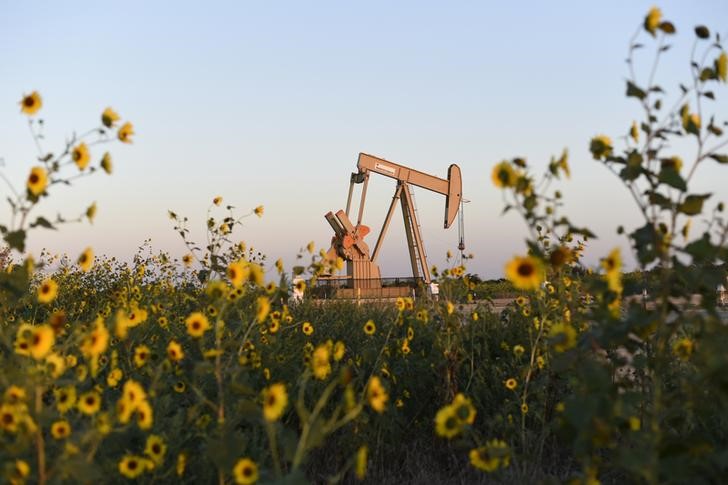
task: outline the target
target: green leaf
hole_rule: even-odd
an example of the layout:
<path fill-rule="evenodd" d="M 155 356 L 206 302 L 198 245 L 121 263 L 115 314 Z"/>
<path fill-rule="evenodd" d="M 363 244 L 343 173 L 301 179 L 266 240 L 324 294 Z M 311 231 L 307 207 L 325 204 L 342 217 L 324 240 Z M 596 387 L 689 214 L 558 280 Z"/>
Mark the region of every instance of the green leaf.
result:
<path fill-rule="evenodd" d="M 4 237 L 4 239 L 8 244 L 12 248 L 16 249 L 21 252 L 24 252 L 25 246 L 25 242 L 26 234 L 24 230 L 16 230 L 18 231 L 7 232 Z"/>
<path fill-rule="evenodd" d="M 649 198 L 649 202 L 654 205 L 656 205 L 664 209 L 668 210 L 672 208 L 672 203 L 668 198 L 661 194 L 657 192 L 652 191 L 648 191 L 647 194 Z"/>
<path fill-rule="evenodd" d="M 711 68 L 707 67 L 701 71 L 700 76 L 700 81 L 705 81 L 717 78 L 715 71 Z"/>
<path fill-rule="evenodd" d="M 645 91 L 640 88 L 630 81 L 627 81 L 627 89 L 626 93 L 627 97 L 636 97 L 642 101 L 646 96 Z"/>
<path fill-rule="evenodd" d="M 664 183 L 679 190 L 683 191 L 687 191 L 687 186 L 685 181 L 675 169 L 671 167 L 669 167 L 661 170 L 658 178 L 659 182 Z"/>
<path fill-rule="evenodd" d="M 37 226 L 43 227 L 49 229 L 56 230 L 56 229 L 48 220 L 43 217 L 38 217 L 35 222 L 31 223 L 30 226 L 32 228 L 39 227 Z"/>
<path fill-rule="evenodd" d="M 704 201 L 708 199 L 713 194 L 691 194 L 686 197 L 685 201 L 678 206 L 678 211 L 687 215 L 696 215 L 702 213 L 702 208 Z"/>
<path fill-rule="evenodd" d="M 722 164 L 724 164 L 728 163 L 728 155 L 722 154 L 713 154 L 709 155 L 709 157 Z"/>

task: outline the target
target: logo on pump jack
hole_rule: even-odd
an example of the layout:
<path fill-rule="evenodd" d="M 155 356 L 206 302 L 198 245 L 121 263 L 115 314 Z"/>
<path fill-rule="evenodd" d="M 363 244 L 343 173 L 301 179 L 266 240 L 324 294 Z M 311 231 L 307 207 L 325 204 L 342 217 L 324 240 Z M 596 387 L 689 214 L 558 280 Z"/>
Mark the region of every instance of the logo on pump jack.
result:
<path fill-rule="evenodd" d="M 392 175 L 395 175 L 396 171 L 393 167 L 388 166 L 378 162 L 375 165 L 375 169 L 378 170 L 386 172 Z"/>

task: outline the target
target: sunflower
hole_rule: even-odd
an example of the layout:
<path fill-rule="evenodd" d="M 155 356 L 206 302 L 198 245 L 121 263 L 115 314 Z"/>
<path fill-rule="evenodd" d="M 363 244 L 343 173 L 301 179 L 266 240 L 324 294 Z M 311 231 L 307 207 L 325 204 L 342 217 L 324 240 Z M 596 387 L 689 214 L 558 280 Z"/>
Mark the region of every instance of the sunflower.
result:
<path fill-rule="evenodd" d="M 268 331 L 272 334 L 273 334 L 277 333 L 280 328 L 280 320 L 276 319 L 271 319 L 271 320 L 268 326 Z"/>
<path fill-rule="evenodd" d="M 591 139 L 590 144 L 590 151 L 592 154 L 594 159 L 599 160 L 611 156 L 613 148 L 611 139 L 605 135 L 598 135 Z"/>
<path fill-rule="evenodd" d="M 577 332 L 569 323 L 558 323 L 551 326 L 549 334 L 554 350 L 559 353 L 564 352 L 574 347 L 576 343 Z"/>
<path fill-rule="evenodd" d="M 638 125 L 636 121 L 633 121 L 631 126 L 630 128 L 630 132 L 629 134 L 635 143 L 639 143 L 639 130 Z"/>
<path fill-rule="evenodd" d="M 73 408 L 76 403 L 76 390 L 74 386 L 68 386 L 55 390 L 54 393 L 56 403 L 56 407 L 60 414 L 64 414 L 68 411 Z"/>
<path fill-rule="evenodd" d="M 675 355 L 680 359 L 684 361 L 688 361 L 693 352 L 694 347 L 694 343 L 691 339 L 687 338 L 681 338 L 674 343 L 672 348 Z"/>
<path fill-rule="evenodd" d="M 208 318 L 201 312 L 194 312 L 189 315 L 185 321 L 187 327 L 187 331 L 189 335 L 195 338 L 198 338 L 204 335 L 205 332 L 210 328 L 210 324 Z"/>
<path fill-rule="evenodd" d="M 330 357 L 330 352 L 329 347 L 325 345 L 320 345 L 314 350 L 312 361 L 312 369 L 315 377 L 320 380 L 326 379 L 331 372 Z"/>
<path fill-rule="evenodd" d="M 264 274 L 263 268 L 259 264 L 251 263 L 249 266 L 250 273 L 249 274 L 248 279 L 256 285 L 261 287 L 265 287 Z"/>
<path fill-rule="evenodd" d="M 298 279 L 294 285 L 294 288 L 297 292 L 302 293 L 304 292 L 306 288 L 306 284 L 304 280 L 302 279 Z"/>
<path fill-rule="evenodd" d="M 483 446 L 470 451 L 469 456 L 471 465 L 481 470 L 488 472 L 493 472 L 500 467 L 504 468 L 509 466 L 510 454 L 509 448 L 503 440 L 490 440 Z"/>
<path fill-rule="evenodd" d="M 51 375 L 55 380 L 59 377 L 65 372 L 66 368 L 66 362 L 64 358 L 60 355 L 54 352 L 52 352 L 45 357 L 45 361 Z"/>
<path fill-rule="evenodd" d="M 337 341 L 334 346 L 333 349 L 333 357 L 336 362 L 340 361 L 343 359 L 346 349 L 344 342 L 340 341 Z"/>
<path fill-rule="evenodd" d="M 263 323 L 268 316 L 270 312 L 270 300 L 265 296 L 259 296 L 256 302 L 256 306 L 255 317 L 258 323 Z"/>
<path fill-rule="evenodd" d="M 150 348 L 145 345 L 140 345 L 135 348 L 134 355 L 134 362 L 137 368 L 143 367 L 149 359 L 151 353 Z"/>
<path fill-rule="evenodd" d="M 131 136 L 135 134 L 134 129 L 133 131 L 133 126 L 130 122 L 126 122 L 118 129 L 117 136 L 120 141 L 124 143 L 132 143 Z"/>
<path fill-rule="evenodd" d="M 39 166 L 31 167 L 31 171 L 28 177 L 26 185 L 29 192 L 36 197 L 42 194 L 48 186 L 48 175 L 46 169 Z"/>
<path fill-rule="evenodd" d="M 40 325 L 42 326 L 35 327 L 28 342 L 29 347 L 28 348 L 30 354 L 34 359 L 39 360 L 44 358 L 49 353 L 55 342 L 55 334 L 52 328 L 48 325 Z"/>
<path fill-rule="evenodd" d="M 400 349 L 403 355 L 409 355 L 411 351 L 411 349 L 409 345 L 409 341 L 408 339 L 404 339 Z"/>
<path fill-rule="evenodd" d="M 544 280 L 545 276 L 543 266 L 540 260 L 531 256 L 521 257 L 517 256 L 508 262 L 505 268 L 506 277 L 512 282 L 515 288 L 523 290 L 536 290 Z"/>
<path fill-rule="evenodd" d="M 94 329 L 89 333 L 83 341 L 81 348 L 81 350 L 85 357 L 90 359 L 98 356 L 107 350 L 109 341 L 109 332 L 103 322 L 103 318 L 98 318 L 95 323 Z"/>
<path fill-rule="evenodd" d="M 167 446 L 161 436 L 156 435 L 152 434 L 147 439 L 144 453 L 157 465 L 162 464 L 167 450 Z"/>
<path fill-rule="evenodd" d="M 512 350 L 516 358 L 519 358 L 524 354 L 525 350 L 523 346 L 519 344 L 518 344 L 514 346 Z"/>
<path fill-rule="evenodd" d="M 262 205 L 260 205 L 256 207 L 253 212 L 259 217 L 262 217 L 264 213 L 264 206 Z"/>
<path fill-rule="evenodd" d="M 71 157 L 74 162 L 82 172 L 88 166 L 90 159 L 90 154 L 87 146 L 83 141 L 76 146 L 72 149 L 71 153 Z"/>
<path fill-rule="evenodd" d="M 82 270 L 82 271 L 87 272 L 91 269 L 94 259 L 94 254 L 92 248 L 88 247 L 82 252 L 77 261 L 78 264 Z"/>
<path fill-rule="evenodd" d="M 678 156 L 672 156 L 672 157 L 660 159 L 661 167 L 662 170 L 668 169 L 672 169 L 676 171 L 676 172 L 680 172 L 684 164 L 682 158 Z"/>
<path fill-rule="evenodd" d="M 358 480 L 363 480 L 366 476 L 368 456 L 368 448 L 365 444 L 358 449 L 356 456 L 355 465 L 355 474 Z"/>
<path fill-rule="evenodd" d="M 652 7 L 645 18 L 644 23 L 644 29 L 648 32 L 654 37 L 657 29 L 659 27 L 662 16 L 661 10 L 656 7 Z"/>
<path fill-rule="evenodd" d="M 71 427 L 67 420 L 61 420 L 54 422 L 51 426 L 51 435 L 57 440 L 66 438 L 70 435 L 71 431 Z"/>
<path fill-rule="evenodd" d="M 458 393 L 455 397 L 451 405 L 455 409 L 455 414 L 460 421 L 472 425 L 476 415 L 476 410 L 469 398 L 465 397 L 462 393 Z"/>
<path fill-rule="evenodd" d="M 103 125 L 108 128 L 112 128 L 116 122 L 120 120 L 120 116 L 111 107 L 107 107 L 102 113 L 101 118 Z"/>
<path fill-rule="evenodd" d="M 399 311 L 403 311 L 405 308 L 406 304 L 404 298 L 400 297 L 398 297 L 395 302 L 395 305 Z"/>
<path fill-rule="evenodd" d="M 458 417 L 455 406 L 451 405 L 446 405 L 438 411 L 435 417 L 435 430 L 438 436 L 444 437 L 450 439 L 458 435 L 462 430 L 462 421 Z"/>
<path fill-rule="evenodd" d="M 258 468 L 255 462 L 248 458 L 243 458 L 238 460 L 233 469 L 233 475 L 235 483 L 239 485 L 243 485 L 254 484 L 258 479 Z"/>
<path fill-rule="evenodd" d="M 85 215 L 91 224 L 94 220 L 97 212 L 97 207 L 96 202 L 93 202 L 86 210 Z"/>
<path fill-rule="evenodd" d="M 389 396 L 386 390 L 377 376 L 373 376 L 369 382 L 367 389 L 367 397 L 369 404 L 376 412 L 380 413 L 384 412 Z"/>
<path fill-rule="evenodd" d="M 515 390 L 518 384 L 516 379 L 514 378 L 510 378 L 505 381 L 505 387 L 510 390 Z"/>
<path fill-rule="evenodd" d="M 4 400 L 11 404 L 16 404 L 26 400 L 27 396 L 26 390 L 16 385 L 12 385 L 4 392 Z"/>
<path fill-rule="evenodd" d="M 21 112 L 29 116 L 33 115 L 42 108 L 42 101 L 41 97 L 37 91 L 33 91 L 30 95 L 24 95 L 19 103 L 21 107 Z"/>
<path fill-rule="evenodd" d="M 619 248 L 616 248 L 611 251 L 607 257 L 602 259 L 600 263 L 603 269 L 606 271 L 605 278 L 608 284 L 609 289 L 617 293 L 621 293 L 623 289 L 621 279 L 621 274 L 622 262 Z"/>
<path fill-rule="evenodd" d="M 311 336 L 314 332 L 314 328 L 312 324 L 307 321 L 302 323 L 302 332 L 307 336 Z"/>
<path fill-rule="evenodd" d="M 113 171 L 113 162 L 111 156 L 109 152 L 105 152 L 101 159 L 100 166 L 104 171 L 106 173 L 110 175 Z"/>
<path fill-rule="evenodd" d="M 236 261 L 229 264 L 227 270 L 227 274 L 230 281 L 232 285 L 236 288 L 240 288 L 247 278 L 249 271 L 247 267 L 244 263 L 240 261 Z"/>
<path fill-rule="evenodd" d="M 181 361 L 184 357 L 184 352 L 180 344 L 173 340 L 169 342 L 167 349 L 167 354 L 170 360 L 174 362 Z"/>
<path fill-rule="evenodd" d="M 186 384 L 182 381 L 177 381 L 173 386 L 173 390 L 178 393 L 182 393 L 185 392 L 186 388 Z"/>
<path fill-rule="evenodd" d="M 376 326 L 373 320 L 369 319 L 365 324 L 363 328 L 365 334 L 372 336 L 376 331 Z"/>
<path fill-rule="evenodd" d="M 20 420 L 19 411 L 19 405 L 3 404 L 0 407 L 0 429 L 12 433 L 17 432 L 18 426 Z"/>
<path fill-rule="evenodd" d="M 153 463 L 146 458 L 134 455 L 125 455 L 119 463 L 118 466 L 119 472 L 126 477 L 133 479 L 142 474 L 145 470 L 153 468 Z"/>
<path fill-rule="evenodd" d="M 58 285 L 53 279 L 47 278 L 49 279 L 44 280 L 38 288 L 37 293 L 38 302 L 46 304 L 51 302 L 57 297 L 58 291 Z"/>
<path fill-rule="evenodd" d="M 502 161 L 493 168 L 491 175 L 491 179 L 494 185 L 499 188 L 504 188 L 515 187 L 518 179 L 518 174 L 509 161 Z"/>
<path fill-rule="evenodd" d="M 266 421 L 271 422 L 277 421 L 282 415 L 288 403 L 288 395 L 286 389 L 285 384 L 281 383 L 275 383 L 263 390 L 263 414 Z"/>
<path fill-rule="evenodd" d="M 128 379 L 124 384 L 122 392 L 122 400 L 129 405 L 132 410 L 136 409 L 142 402 L 146 401 L 146 393 L 142 385 L 132 379 Z"/>
<path fill-rule="evenodd" d="M 187 454 L 183 452 L 178 454 L 175 470 L 178 477 L 184 475 L 185 470 L 187 461 Z"/>
<path fill-rule="evenodd" d="M 152 427 L 153 421 L 153 409 L 147 400 L 141 402 L 138 406 L 136 410 L 137 416 L 137 423 L 140 429 L 146 430 Z"/>
<path fill-rule="evenodd" d="M 94 390 L 85 393 L 80 396 L 78 400 L 77 406 L 80 412 L 87 415 L 91 415 L 95 414 L 100 410 L 101 404 L 101 397 L 99 393 Z"/>

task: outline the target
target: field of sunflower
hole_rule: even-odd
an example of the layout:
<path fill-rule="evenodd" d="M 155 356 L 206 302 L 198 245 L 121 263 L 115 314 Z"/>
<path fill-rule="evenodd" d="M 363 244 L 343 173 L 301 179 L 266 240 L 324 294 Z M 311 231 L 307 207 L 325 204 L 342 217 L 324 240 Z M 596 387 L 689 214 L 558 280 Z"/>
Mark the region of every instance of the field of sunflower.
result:
<path fill-rule="evenodd" d="M 588 268 L 580 261 L 587 240 L 595 235 L 564 217 L 562 194 L 550 187 L 569 175 L 568 152 L 553 158 L 540 178 L 521 157 L 499 163 L 492 170 L 493 184 L 503 191 L 506 211 L 518 211 L 528 228 L 527 250 L 504 265 L 507 280 L 489 289 L 459 266 L 433 272 L 440 283 L 440 299 L 417 298 L 361 305 L 344 301 L 292 300 L 293 289 L 303 293 L 323 273 L 342 266 L 310 245 L 301 254 L 309 263 L 289 269 L 232 239 L 244 216 L 264 216 L 262 205 L 240 218 L 216 196 L 207 221 L 208 243 L 203 249 L 190 239 L 187 217 L 168 213 L 189 252 L 178 258 L 143 246 L 129 263 L 96 256 L 88 247 L 76 257 L 19 257 L 32 230 L 95 217 L 95 204 L 75 219 L 30 217 L 38 200 L 52 196 L 54 185 L 113 169 L 109 151 L 93 166 L 90 146 L 133 142 L 134 128 L 109 107 L 102 113 L 100 126 L 72 139 L 54 155 L 42 155 L 30 171 L 23 191 L 13 191 L 11 221 L 0 229 L 9 249 L 0 253 L 0 474 L 7 483 L 306 483 L 447 483 L 534 482 L 605 483 L 722 482 L 728 474 L 728 356 L 728 329 L 717 308 L 715 289 L 726 277 L 728 225 L 720 202 L 708 211 L 709 195 L 690 192 L 691 177 L 701 163 L 728 163 L 721 120 L 708 114 L 719 87 L 726 82 L 727 57 L 716 34 L 696 26 L 692 86 L 683 86 L 680 101 L 669 111 L 662 107 L 663 89 L 630 76 L 626 93 L 644 109 L 645 120 L 631 123 L 620 150 L 605 134 L 590 140 L 592 157 L 621 179 L 644 219 L 644 225 L 627 233 L 641 269 L 649 272 L 649 296 L 627 302 L 620 250 L 605 255 L 599 268 Z M 656 62 L 676 28 L 653 7 L 630 43 L 630 63 L 640 35 L 657 46 Z M 42 99 L 36 91 L 21 98 L 21 111 L 29 117 L 34 138 L 40 136 Z M 699 148 L 690 163 L 670 153 L 670 141 L 680 138 Z M 502 293 L 517 297 L 503 312 L 495 313 L 486 297 Z M 704 233 L 690 237 L 691 219 L 702 215 L 707 221 Z M 699 294 L 697 308 L 679 303 Z"/>

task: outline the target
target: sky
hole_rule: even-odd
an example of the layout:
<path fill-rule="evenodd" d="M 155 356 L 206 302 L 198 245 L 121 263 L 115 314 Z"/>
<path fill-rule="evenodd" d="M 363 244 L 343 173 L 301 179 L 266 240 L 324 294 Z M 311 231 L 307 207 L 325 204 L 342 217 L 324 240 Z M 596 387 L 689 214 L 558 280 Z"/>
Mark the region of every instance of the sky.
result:
<path fill-rule="evenodd" d="M 616 226 L 639 227 L 639 214 L 625 187 L 587 152 L 590 137 L 604 132 L 617 142 L 640 112 L 635 101 L 624 98 L 628 41 L 654 1 L 450 2 L 409 1 L 333 2 L 142 2 L 0 1 L 0 170 L 21 188 L 36 154 L 26 121 L 17 104 L 23 94 L 37 89 L 43 96 L 44 148 L 57 151 L 67 137 L 96 125 L 102 110 L 109 105 L 135 125 L 133 145 L 111 144 L 114 175 L 97 174 L 69 187 L 54 187 L 50 198 L 37 208 L 37 216 L 78 215 L 94 200 L 99 208 L 94 224 L 66 225 L 60 231 L 36 230 L 30 234 L 29 250 L 37 255 L 42 248 L 74 256 L 90 245 L 99 253 L 127 259 L 149 238 L 152 247 L 178 257 L 187 252 L 167 217 L 167 209 L 189 217 L 193 236 L 201 241 L 210 200 L 219 195 L 241 215 L 264 204 L 264 218 L 249 217 L 234 237 L 262 250 L 272 261 L 280 257 L 291 267 L 299 250 L 310 241 L 327 250 L 332 232 L 323 214 L 345 208 L 349 177 L 362 151 L 444 178 L 451 162 L 460 165 L 463 175 L 466 252 L 475 254 L 467 270 L 488 278 L 501 278 L 506 260 L 525 251 L 527 228 L 514 212 L 501 217 L 503 199 L 489 179 L 494 164 L 520 155 L 542 171 L 551 156 L 569 148 L 572 178 L 559 187 L 565 195 L 565 213 L 578 225 L 590 227 L 599 237 L 587 246 L 585 261 L 592 266 L 616 245 L 628 252 L 627 240 L 615 232 Z M 728 3 L 724 0 L 674 1 L 657 4 L 679 30 L 657 70 L 657 80 L 670 94 L 689 79 L 689 56 L 697 23 L 728 35 Z M 418 188 L 414 190 L 428 261 L 443 268 L 446 252 L 457 248 L 458 226 L 443 230 L 444 197 Z M 379 258 L 383 276 L 410 275 L 401 212 L 397 211 Z M 374 230 L 367 240 L 372 248 L 395 188 L 394 180 L 374 176 L 370 182 L 363 222 Z M 706 163 L 697 173 L 695 191 L 713 192 L 716 199 L 728 200 L 725 168 Z M 716 89 L 715 112 L 728 112 L 725 84 Z M 651 52 L 637 56 L 637 74 L 644 79 L 651 64 Z M 1 208 L 0 223 L 9 219 L 9 208 Z M 91 150 L 96 164 L 103 150 Z"/>

